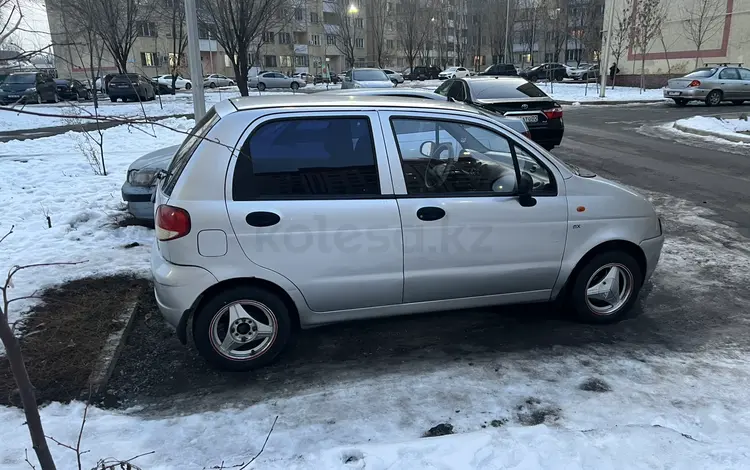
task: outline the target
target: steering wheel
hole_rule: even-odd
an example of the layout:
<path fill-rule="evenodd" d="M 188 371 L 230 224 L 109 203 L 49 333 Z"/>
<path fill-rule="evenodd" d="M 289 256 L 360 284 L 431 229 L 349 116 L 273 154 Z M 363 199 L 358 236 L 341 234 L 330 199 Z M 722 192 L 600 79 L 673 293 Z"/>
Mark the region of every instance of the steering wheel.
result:
<path fill-rule="evenodd" d="M 444 161 L 440 159 L 440 155 L 444 150 L 452 151 L 452 145 L 448 143 L 442 143 L 435 146 L 435 147 L 430 154 L 429 160 L 426 167 L 424 177 L 425 185 L 428 189 L 432 189 L 440 185 L 444 184 L 448 176 L 455 165 L 455 160 L 451 157 Z M 433 185 L 428 181 L 428 174 L 431 174 L 436 181 Z M 439 174 L 435 170 L 438 165 L 444 165 Z M 437 161 L 435 167 L 431 167 L 432 161 Z"/>

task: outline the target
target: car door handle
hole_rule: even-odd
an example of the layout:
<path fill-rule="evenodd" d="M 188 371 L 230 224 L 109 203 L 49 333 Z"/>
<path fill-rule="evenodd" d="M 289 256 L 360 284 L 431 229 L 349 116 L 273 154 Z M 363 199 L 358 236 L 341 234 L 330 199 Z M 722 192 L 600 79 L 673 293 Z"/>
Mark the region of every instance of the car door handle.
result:
<path fill-rule="evenodd" d="M 442 208 L 436 207 L 423 207 L 417 210 L 417 216 L 420 220 L 425 221 L 433 221 L 441 219 L 445 216 L 445 212 Z"/>
<path fill-rule="evenodd" d="M 280 215 L 270 212 L 260 211 L 248 213 L 246 219 L 247 224 L 256 227 L 265 227 L 272 226 L 276 224 L 280 221 Z"/>

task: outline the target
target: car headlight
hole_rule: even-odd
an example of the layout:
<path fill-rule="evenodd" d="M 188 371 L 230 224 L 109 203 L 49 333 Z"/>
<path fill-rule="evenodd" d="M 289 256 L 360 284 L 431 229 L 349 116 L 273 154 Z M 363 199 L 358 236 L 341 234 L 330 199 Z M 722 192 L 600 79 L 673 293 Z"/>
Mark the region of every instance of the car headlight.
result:
<path fill-rule="evenodd" d="M 31 87 L 33 88 L 27 88 L 24 92 L 24 93 L 35 92 L 37 91 L 35 87 Z"/>
<path fill-rule="evenodd" d="M 159 171 L 158 169 L 148 168 L 149 169 L 135 170 L 130 170 L 128 174 L 127 180 L 131 185 L 136 186 L 140 186 L 147 187 L 151 186 L 155 183 L 156 179 L 156 175 Z"/>

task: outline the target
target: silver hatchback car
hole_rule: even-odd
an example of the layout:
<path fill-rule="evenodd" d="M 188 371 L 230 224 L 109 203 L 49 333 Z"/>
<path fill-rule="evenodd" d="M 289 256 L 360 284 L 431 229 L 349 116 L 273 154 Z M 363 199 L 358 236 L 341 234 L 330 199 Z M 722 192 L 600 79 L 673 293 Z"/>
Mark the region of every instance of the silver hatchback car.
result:
<path fill-rule="evenodd" d="M 268 364 L 282 351 L 296 330 L 330 323 L 379 317 L 504 304 L 563 300 L 582 322 L 607 323 L 622 319 L 633 305 L 641 287 L 655 270 L 663 244 L 662 224 L 648 200 L 630 189 L 565 164 L 488 115 L 462 104 L 426 100 L 388 97 L 318 95 L 280 100 L 277 96 L 221 101 L 199 122 L 177 152 L 156 192 L 156 240 L 151 259 L 157 304 L 184 344 L 190 334 L 199 352 L 216 367 L 241 371 Z"/>
<path fill-rule="evenodd" d="M 743 68 L 724 65 L 700 68 L 695 70 L 682 77 L 668 80 L 668 84 L 663 93 L 665 98 L 670 98 L 679 106 L 684 106 L 690 101 L 704 101 L 707 106 L 716 106 L 723 101 L 729 101 L 738 106 L 750 99 L 750 70 Z"/>

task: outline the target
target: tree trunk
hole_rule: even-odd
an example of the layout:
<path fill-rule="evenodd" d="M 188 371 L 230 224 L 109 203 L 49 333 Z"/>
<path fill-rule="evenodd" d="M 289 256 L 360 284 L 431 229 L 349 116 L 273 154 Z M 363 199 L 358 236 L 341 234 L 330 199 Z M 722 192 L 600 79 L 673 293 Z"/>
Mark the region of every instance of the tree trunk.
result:
<path fill-rule="evenodd" d="M 4 314 L 0 313 L 0 339 L 6 350 L 6 354 L 15 380 L 18 388 L 34 450 L 42 470 L 56 470 L 55 464 L 48 447 L 34 393 L 34 389 L 27 372 L 23 358 L 19 341 L 13 333 Z"/>
<path fill-rule="evenodd" d="M 698 45 L 696 49 L 695 70 L 696 69 L 699 67 L 700 49 L 701 45 Z"/>
<path fill-rule="evenodd" d="M 643 50 L 641 56 L 641 68 L 640 81 L 640 85 L 641 91 L 645 90 L 645 54 L 646 54 L 645 50 Z"/>

